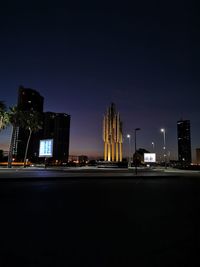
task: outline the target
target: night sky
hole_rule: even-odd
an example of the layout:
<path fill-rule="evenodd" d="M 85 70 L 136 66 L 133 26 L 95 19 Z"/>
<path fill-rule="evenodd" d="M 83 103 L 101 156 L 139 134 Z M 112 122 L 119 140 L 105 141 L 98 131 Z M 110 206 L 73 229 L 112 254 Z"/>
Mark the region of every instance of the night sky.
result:
<path fill-rule="evenodd" d="M 7 6 L 1 6 L 0 11 L 0 98 L 9 106 L 15 105 L 17 101 L 17 94 L 19 85 L 35 89 L 45 97 L 44 111 L 63 112 L 71 114 L 71 122 L 70 155 L 85 154 L 89 156 L 103 156 L 102 125 L 102 119 L 107 107 L 111 102 L 115 102 L 120 113 L 123 124 L 124 137 L 128 132 L 133 136 L 134 128 L 140 127 L 138 134 L 138 146 L 151 151 L 151 142 L 155 141 L 155 148 L 158 153 L 162 152 L 163 136 L 160 132 L 160 128 L 166 127 L 166 141 L 167 151 L 171 151 L 171 158 L 177 158 L 177 141 L 176 122 L 181 118 L 191 120 L 192 145 L 193 150 L 200 146 L 200 110 L 199 106 L 200 94 L 200 27 L 198 9 L 191 1 L 140 1 L 136 4 L 128 4 L 124 1 L 95 4 L 87 1 L 75 2 L 73 6 L 57 2 L 43 1 L 39 4 L 35 1 L 20 1 L 15 3 L 10 2 Z M 5 149 L 9 141 L 10 128 L 0 134 L 0 147 Z M 124 142 L 124 155 L 128 150 L 128 144 L 126 136 Z"/>

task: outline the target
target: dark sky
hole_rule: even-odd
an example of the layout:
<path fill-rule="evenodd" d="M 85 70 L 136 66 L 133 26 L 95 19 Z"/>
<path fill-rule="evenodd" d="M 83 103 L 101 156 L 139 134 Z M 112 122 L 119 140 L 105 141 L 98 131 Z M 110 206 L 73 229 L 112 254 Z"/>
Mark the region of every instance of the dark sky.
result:
<path fill-rule="evenodd" d="M 160 132 L 160 127 L 165 127 L 167 147 L 173 158 L 177 155 L 176 121 L 182 118 L 191 120 L 192 140 L 192 148 L 200 147 L 200 111 L 199 107 L 200 91 L 200 63 L 200 31 L 198 13 L 198 7 L 191 1 L 140 1 L 136 4 L 128 4 L 124 1 L 118 2 L 107 2 L 99 4 L 92 4 L 86 1 L 76 2 L 72 5 L 57 1 L 42 1 L 11 2 L 6 6 L 1 6 L 0 14 L 0 100 L 4 100 L 9 107 L 17 103 L 17 90 L 20 85 L 38 90 L 45 98 L 45 111 L 65 112 L 71 115 L 71 129 L 70 154 L 102 155 L 103 150 L 102 135 L 102 121 L 104 112 L 111 101 L 115 102 L 122 118 L 124 135 L 128 133 L 133 134 L 134 128 L 138 127 L 142 129 L 138 134 L 138 146 L 150 150 L 153 140 L 158 153 L 162 150 L 163 137 Z M 0 146 L 8 143 L 10 129 L 0 134 L 1 139 Z M 124 144 L 125 155 L 127 150 L 127 141 L 125 137 Z"/>

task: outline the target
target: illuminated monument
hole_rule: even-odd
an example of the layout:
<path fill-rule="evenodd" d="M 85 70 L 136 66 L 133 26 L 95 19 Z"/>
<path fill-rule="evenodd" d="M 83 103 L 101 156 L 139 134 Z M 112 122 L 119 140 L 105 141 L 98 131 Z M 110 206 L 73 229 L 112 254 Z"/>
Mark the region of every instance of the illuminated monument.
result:
<path fill-rule="evenodd" d="M 115 162 L 122 161 L 122 144 L 123 140 L 122 135 L 122 121 L 121 123 L 119 112 L 116 112 L 116 108 L 114 103 L 111 103 L 111 105 L 107 110 L 107 112 L 104 117 L 103 124 L 103 131 L 104 151 L 104 161 L 110 161 Z"/>

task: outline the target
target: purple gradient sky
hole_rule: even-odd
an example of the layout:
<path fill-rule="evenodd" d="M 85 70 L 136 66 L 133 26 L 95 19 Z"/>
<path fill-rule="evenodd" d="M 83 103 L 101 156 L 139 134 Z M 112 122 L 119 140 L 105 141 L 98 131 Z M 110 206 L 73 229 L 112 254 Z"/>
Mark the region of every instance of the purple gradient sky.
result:
<path fill-rule="evenodd" d="M 161 153 L 163 138 L 159 130 L 162 126 L 166 128 L 167 148 L 171 153 L 172 158 L 176 158 L 177 152 L 176 121 L 182 118 L 191 120 L 192 140 L 192 148 L 200 147 L 200 119 L 199 104 L 200 94 L 199 61 L 200 57 L 198 36 L 200 32 L 198 13 L 193 2 L 188 3 L 175 1 L 172 6 L 169 2 L 165 4 L 143 1 L 136 5 L 103 5 L 90 4 L 84 1 L 84 5 L 68 6 L 64 4 L 57 7 L 50 2 L 42 1 L 39 7 L 36 2 L 21 2 L 11 7 L 2 7 L 0 11 L 0 32 L 1 36 L 0 49 L 0 71 L 1 75 L 0 84 L 0 99 L 5 101 L 8 106 L 16 104 L 18 87 L 21 85 L 38 90 L 45 99 L 44 111 L 65 112 L 71 115 L 71 129 L 70 154 L 103 155 L 102 124 L 103 115 L 110 102 L 115 102 L 122 118 L 124 134 L 129 133 L 133 135 L 134 128 L 138 127 L 142 129 L 138 134 L 138 146 L 151 150 L 151 141 L 155 142 L 156 151 Z M 8 147 L 10 129 L 0 133 L 0 148 Z M 128 143 L 125 138 L 124 145 L 124 153 L 128 152 Z"/>

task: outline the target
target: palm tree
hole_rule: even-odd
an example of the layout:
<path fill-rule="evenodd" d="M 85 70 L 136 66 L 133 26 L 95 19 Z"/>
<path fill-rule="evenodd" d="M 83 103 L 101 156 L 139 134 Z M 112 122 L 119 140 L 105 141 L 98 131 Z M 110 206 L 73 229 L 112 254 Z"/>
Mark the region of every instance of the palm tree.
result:
<path fill-rule="evenodd" d="M 3 129 L 5 129 L 9 122 L 8 112 L 7 114 L 6 110 L 6 106 L 3 101 L 0 101 L 0 131 Z"/>
<path fill-rule="evenodd" d="M 42 123 L 41 114 L 39 112 L 33 111 L 29 112 L 25 111 L 22 115 L 23 119 L 23 123 L 22 127 L 28 130 L 29 131 L 29 135 L 27 141 L 24 158 L 24 167 L 26 167 L 26 162 L 29 145 L 32 134 L 33 133 L 39 131 L 41 128 L 42 130 Z"/>
<path fill-rule="evenodd" d="M 23 124 L 23 115 L 22 111 L 19 110 L 17 106 L 14 106 L 9 108 L 8 116 L 9 122 L 12 126 L 11 140 L 10 145 L 8 157 L 8 168 L 11 168 L 12 166 L 12 159 L 13 153 L 14 139 L 16 134 L 17 128 Z"/>
<path fill-rule="evenodd" d="M 7 111 L 6 110 L 6 106 L 3 101 L 0 101 L 0 131 L 4 129 L 8 126 L 9 122 L 9 116 Z"/>
<path fill-rule="evenodd" d="M 23 111 L 21 110 L 16 106 L 12 107 L 11 107 L 8 113 L 9 118 L 9 122 L 12 126 L 12 135 L 9 152 L 8 159 L 8 167 L 11 168 L 12 166 L 12 160 L 13 152 L 14 140 L 18 126 L 19 127 L 29 130 L 29 135 L 27 141 L 24 158 L 24 167 L 26 166 L 26 162 L 27 154 L 29 146 L 29 143 L 33 132 L 37 132 L 38 130 L 42 128 L 42 124 L 41 115 L 39 112 L 33 111 Z"/>

